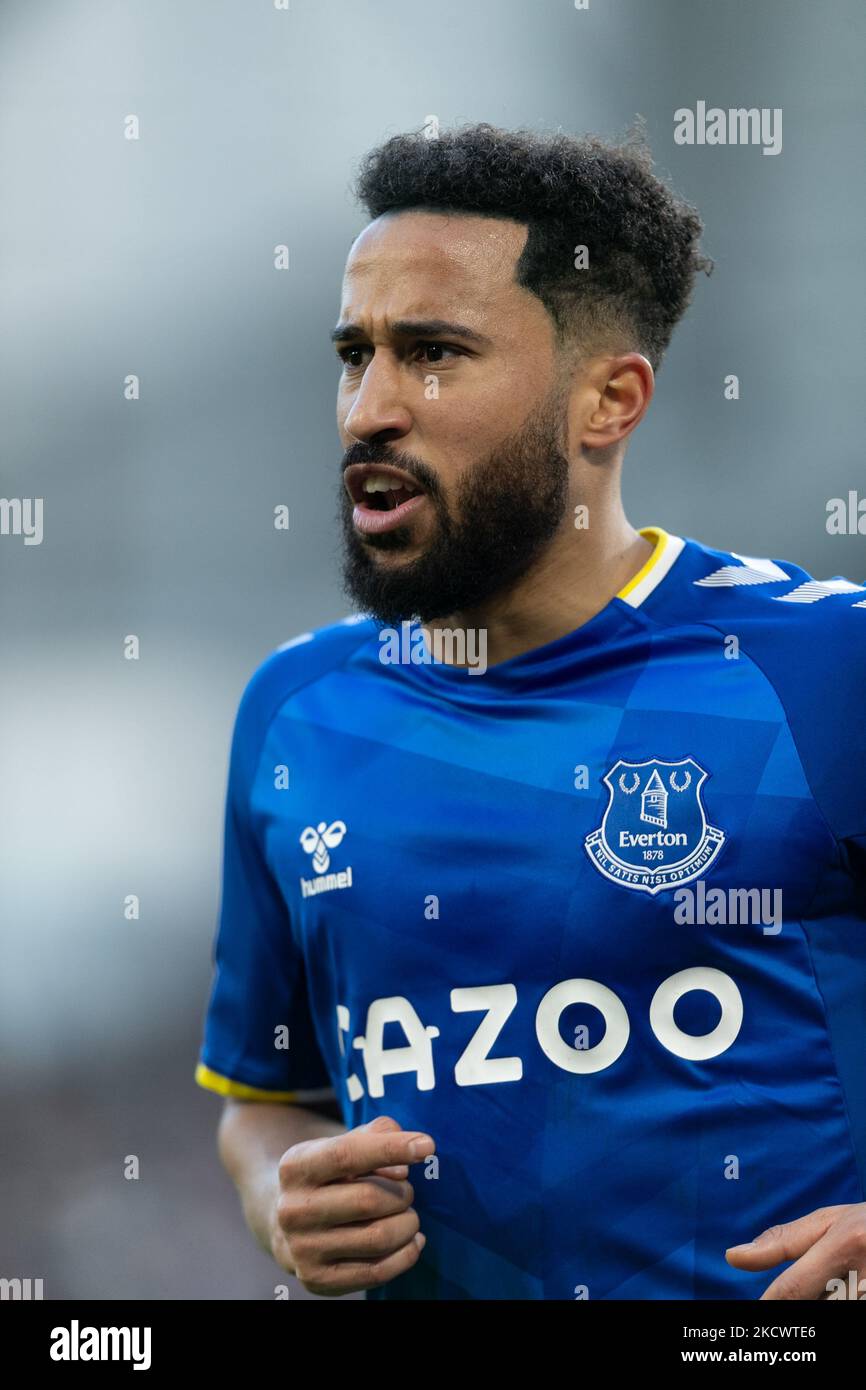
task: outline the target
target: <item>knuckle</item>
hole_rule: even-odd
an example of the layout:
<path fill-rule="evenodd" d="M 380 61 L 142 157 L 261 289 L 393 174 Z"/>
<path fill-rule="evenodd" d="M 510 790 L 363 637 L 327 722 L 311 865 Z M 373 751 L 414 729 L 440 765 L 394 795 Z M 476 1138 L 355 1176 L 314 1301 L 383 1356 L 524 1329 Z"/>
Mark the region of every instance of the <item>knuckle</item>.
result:
<path fill-rule="evenodd" d="M 295 1235 L 290 1242 L 290 1253 L 296 1264 L 296 1268 L 310 1268 L 312 1264 L 313 1242 L 301 1235 Z"/>
<path fill-rule="evenodd" d="M 784 1225 L 778 1224 L 764 1230 L 758 1238 L 758 1240 L 767 1242 L 781 1240 L 784 1236 L 786 1229 Z"/>
<path fill-rule="evenodd" d="M 299 1273 L 297 1277 L 303 1288 L 313 1294 L 320 1296 L 332 1296 L 336 1291 L 332 1284 L 328 1283 L 319 1271 L 314 1274 L 311 1273 L 308 1277 L 304 1277 Z"/>
<path fill-rule="evenodd" d="M 296 1277 L 311 1292 L 326 1292 L 333 1283 L 335 1271 L 323 1261 L 319 1247 L 314 1238 L 300 1241 L 293 1241 L 292 1246 Z"/>
<path fill-rule="evenodd" d="M 383 1221 L 373 1221 L 358 1234 L 358 1245 L 369 1253 L 377 1252 L 387 1241 L 387 1229 Z"/>
<path fill-rule="evenodd" d="M 278 1166 L 278 1174 L 280 1181 L 283 1186 L 297 1181 L 303 1159 L 309 1146 L 308 1142 L 302 1142 L 291 1147 L 281 1156 Z"/>
<path fill-rule="evenodd" d="M 387 1187 L 383 1188 L 383 1196 L 386 1201 L 388 1214 L 398 1214 L 408 1208 L 414 1196 L 414 1192 L 404 1180 L 389 1180 Z"/>
<path fill-rule="evenodd" d="M 292 1250 L 292 1244 L 283 1232 L 277 1231 L 271 1241 L 271 1253 L 273 1258 L 278 1265 L 289 1273 L 295 1273 L 297 1262 Z"/>
<path fill-rule="evenodd" d="M 294 1197 L 291 1203 L 291 1209 L 293 1213 L 293 1220 L 298 1227 L 307 1227 L 316 1224 L 316 1214 L 319 1197 L 319 1189 L 302 1190 Z"/>
<path fill-rule="evenodd" d="M 359 1184 L 356 1196 L 356 1206 L 358 1214 L 363 1218 L 369 1218 L 379 1213 L 381 1198 L 375 1187 L 369 1184 Z"/>
<path fill-rule="evenodd" d="M 278 1198 L 276 1208 L 276 1218 L 279 1228 L 286 1233 L 292 1232 L 296 1218 L 296 1204 L 293 1199 L 284 1194 Z"/>
<path fill-rule="evenodd" d="M 404 1252 L 405 1268 L 411 1268 L 417 1262 L 420 1257 L 421 1251 L 413 1238 L 405 1248 Z"/>
<path fill-rule="evenodd" d="M 854 1252 L 860 1254 L 866 1251 L 866 1213 L 862 1213 L 851 1221 L 848 1230 L 848 1243 Z"/>
<path fill-rule="evenodd" d="M 300 1140 L 288 1147 L 281 1156 L 280 1161 L 280 1166 L 285 1166 L 291 1168 L 296 1167 L 309 1152 L 315 1141 L 309 1140 Z"/>
<path fill-rule="evenodd" d="M 395 1131 L 384 1138 L 386 1158 L 386 1166 L 393 1166 L 406 1162 L 406 1145 L 405 1136 L 402 1131 Z"/>
<path fill-rule="evenodd" d="M 361 1276 L 367 1286 L 378 1286 L 393 1278 L 393 1271 L 389 1269 L 386 1262 L 378 1263 L 364 1262 L 361 1267 Z"/>
<path fill-rule="evenodd" d="M 345 1173 L 351 1166 L 352 1148 L 347 1136 L 340 1135 L 334 1137 L 331 1141 L 331 1156 L 335 1165 L 341 1173 Z"/>
<path fill-rule="evenodd" d="M 322 1268 L 318 1276 L 318 1291 L 321 1295 L 331 1297 L 338 1297 L 356 1287 L 357 1282 L 353 1272 L 350 1276 L 341 1267 L 328 1265 Z"/>

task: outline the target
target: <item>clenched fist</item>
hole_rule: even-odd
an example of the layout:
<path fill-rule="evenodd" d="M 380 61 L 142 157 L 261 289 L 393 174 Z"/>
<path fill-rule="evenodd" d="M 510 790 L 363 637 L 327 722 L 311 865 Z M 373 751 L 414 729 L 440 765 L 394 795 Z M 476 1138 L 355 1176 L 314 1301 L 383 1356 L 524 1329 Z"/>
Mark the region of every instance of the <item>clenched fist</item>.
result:
<path fill-rule="evenodd" d="M 279 1265 L 295 1275 L 306 1289 L 317 1295 L 339 1296 L 384 1284 L 414 1266 L 426 1241 L 412 1203 L 415 1193 L 408 1179 L 408 1165 L 426 1158 L 436 1150 L 432 1137 L 417 1131 L 405 1131 L 390 1117 L 380 1115 L 371 1122 L 336 1136 L 301 1142 L 286 1150 L 279 1162 L 280 1193 L 275 1206 L 270 1235 L 271 1252 Z"/>

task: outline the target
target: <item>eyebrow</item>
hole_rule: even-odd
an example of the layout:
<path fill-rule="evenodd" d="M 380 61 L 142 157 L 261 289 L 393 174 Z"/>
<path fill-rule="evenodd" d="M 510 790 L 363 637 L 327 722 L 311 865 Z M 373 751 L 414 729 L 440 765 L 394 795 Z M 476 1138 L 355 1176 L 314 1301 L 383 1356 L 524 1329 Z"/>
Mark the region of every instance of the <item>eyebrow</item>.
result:
<path fill-rule="evenodd" d="M 490 339 L 466 325 L 450 321 L 437 319 L 426 320 L 397 320 L 391 326 L 391 332 L 397 337 L 429 337 L 454 336 L 481 345 L 490 345 Z M 368 338 L 366 333 L 358 324 L 346 323 L 337 325 L 330 334 L 330 340 L 335 343 L 339 341 L 351 341 Z"/>

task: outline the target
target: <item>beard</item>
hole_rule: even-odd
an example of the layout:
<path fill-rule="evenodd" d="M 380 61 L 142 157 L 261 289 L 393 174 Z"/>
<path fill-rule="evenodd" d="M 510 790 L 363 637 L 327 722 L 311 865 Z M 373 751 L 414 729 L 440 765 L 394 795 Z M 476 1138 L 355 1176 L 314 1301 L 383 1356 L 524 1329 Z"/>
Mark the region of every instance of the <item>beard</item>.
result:
<path fill-rule="evenodd" d="M 389 463 L 404 470 L 424 488 L 438 523 L 424 553 L 398 566 L 378 565 L 372 550 L 407 550 L 413 545 L 411 524 L 361 541 L 352 524 L 353 504 L 343 490 L 341 513 L 343 536 L 343 585 L 348 596 L 386 627 L 415 618 L 424 623 L 472 609 L 511 586 L 528 571 L 558 530 L 568 505 L 569 460 L 561 450 L 564 393 L 556 390 L 515 433 L 479 462 L 462 471 L 455 482 L 453 511 L 449 508 L 439 480 L 423 461 L 382 444 L 355 443 L 344 455 L 343 469 L 352 464 Z"/>

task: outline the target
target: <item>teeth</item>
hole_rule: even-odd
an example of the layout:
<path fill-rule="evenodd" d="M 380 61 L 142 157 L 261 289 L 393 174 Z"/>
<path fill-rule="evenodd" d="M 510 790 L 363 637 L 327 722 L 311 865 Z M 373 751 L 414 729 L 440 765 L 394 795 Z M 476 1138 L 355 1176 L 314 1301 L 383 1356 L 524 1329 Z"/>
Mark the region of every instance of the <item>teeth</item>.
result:
<path fill-rule="evenodd" d="M 403 489 L 409 493 L 413 493 L 417 490 L 414 485 L 400 482 L 392 477 L 384 475 L 371 475 L 364 479 L 363 486 L 363 491 L 369 494 Z"/>

